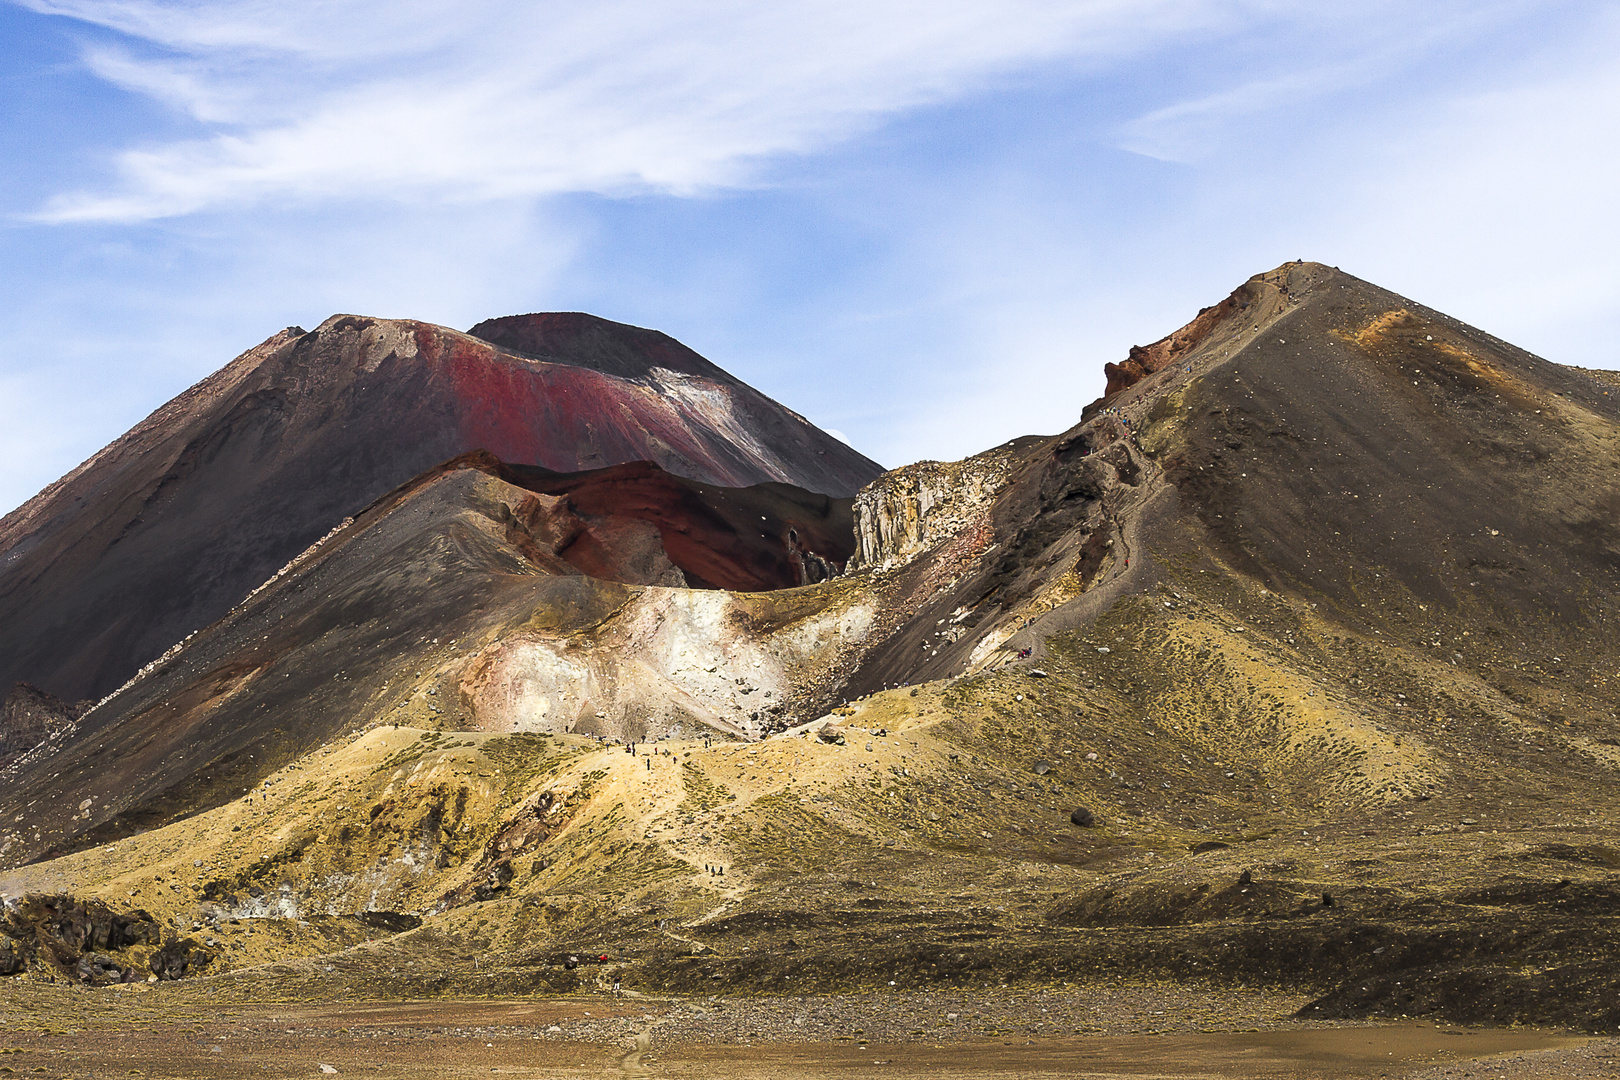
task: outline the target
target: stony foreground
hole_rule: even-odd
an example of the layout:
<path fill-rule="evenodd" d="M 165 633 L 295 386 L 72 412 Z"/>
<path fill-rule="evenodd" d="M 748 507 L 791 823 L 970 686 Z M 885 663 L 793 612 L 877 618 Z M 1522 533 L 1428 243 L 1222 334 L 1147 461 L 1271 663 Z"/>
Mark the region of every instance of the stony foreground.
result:
<path fill-rule="evenodd" d="M 179 987 L 79 990 L 11 983 L 0 1003 L 5 1074 L 174 1078 L 345 1075 L 392 1078 L 648 1076 L 721 1078 L 854 1076 L 981 1077 L 1092 1076 L 1250 1078 L 1404 1077 L 1605 1078 L 1620 1075 L 1620 1039 L 1601 1040 L 1545 1029 L 1448 1027 L 1414 1023 L 1340 1024 L 1292 1020 L 1301 999 L 1278 993 L 1220 994 L 1171 985 L 1057 986 L 1040 990 L 757 998 L 652 999 L 623 996 L 395 1002 L 251 1003 L 234 1001 L 228 980 L 210 979 Z"/>

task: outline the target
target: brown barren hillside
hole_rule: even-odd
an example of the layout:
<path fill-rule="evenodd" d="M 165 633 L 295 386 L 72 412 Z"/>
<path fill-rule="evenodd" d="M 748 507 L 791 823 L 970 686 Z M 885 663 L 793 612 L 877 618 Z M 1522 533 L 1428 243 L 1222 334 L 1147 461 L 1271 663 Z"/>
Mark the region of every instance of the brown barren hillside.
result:
<path fill-rule="evenodd" d="M 809 567 L 792 539 L 837 565 L 779 500 L 758 511 L 772 543 L 755 545 L 729 492 L 653 487 L 634 469 L 566 480 L 492 466 L 435 470 L 374 505 L 264 588 L 14 766 L 0 794 L 0 889 L 144 912 L 158 930 L 75 969 L 80 952 L 39 952 L 40 919 L 8 928 L 21 978 L 138 979 L 190 957 L 173 994 L 378 998 L 628 990 L 647 995 L 862 993 L 881 995 L 1082 994 L 1100 1002 L 1146 980 L 1167 980 L 1238 1025 L 1243 1001 L 1286 999 L 1309 1020 L 1376 1016 L 1620 1029 L 1619 694 L 1620 386 L 1543 360 L 1331 267 L 1297 262 L 1259 276 L 1114 373 L 1110 392 L 1061 435 L 1023 438 L 957 463 L 923 462 L 881 475 L 855 494 L 843 572 L 786 588 L 734 592 L 700 561 Z M 570 563 L 556 527 L 572 513 L 598 544 Z M 700 517 L 737 526 L 683 555 Z M 984 1038 L 1033 1026 L 965 1019 Z M 943 1037 L 926 1022 L 895 1039 Z"/>

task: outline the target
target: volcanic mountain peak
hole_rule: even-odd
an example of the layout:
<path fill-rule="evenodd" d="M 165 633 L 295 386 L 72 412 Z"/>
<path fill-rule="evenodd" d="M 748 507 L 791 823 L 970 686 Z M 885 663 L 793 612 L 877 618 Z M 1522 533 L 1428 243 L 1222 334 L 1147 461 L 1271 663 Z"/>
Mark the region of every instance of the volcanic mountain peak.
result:
<path fill-rule="evenodd" d="M 1228 354 L 1247 343 L 1309 295 L 1341 274 L 1337 269 L 1318 263 L 1298 261 L 1255 275 L 1219 303 L 1200 310 L 1196 317 L 1178 330 L 1146 346 L 1132 346 L 1127 359 L 1120 364 L 1108 363 L 1104 366 L 1107 379 L 1103 400 L 1110 399 L 1149 376 L 1181 362 L 1195 352 L 1206 358 L 1217 352 Z"/>
<path fill-rule="evenodd" d="M 541 360 L 587 368 L 633 381 L 645 381 L 653 367 L 719 382 L 734 383 L 735 378 L 677 340 L 661 332 L 625 324 L 578 312 L 549 312 L 500 317 L 477 323 L 467 333 L 508 351 Z"/>
<path fill-rule="evenodd" d="M 513 353 L 477 337 L 423 322 L 334 315 L 312 332 L 285 329 L 189 389 L 0 523 L 0 692 L 23 680 L 68 700 L 100 697 L 184 635 L 212 621 L 338 522 L 437 463 L 481 449 L 507 461 L 565 473 L 648 460 L 677 476 L 731 488 L 776 481 L 843 498 L 881 473 L 881 467 L 663 335 L 577 315 L 496 320 L 525 344 L 545 347 L 546 361 Z"/>
<path fill-rule="evenodd" d="M 80 716 L 30 690 L 12 710 L 51 735 L 0 782 L 0 889 L 51 889 L 150 912 L 165 925 L 209 925 L 192 956 L 210 971 L 284 958 L 250 922 L 407 912 L 427 925 L 389 941 L 391 975 L 373 958 L 312 968 L 324 994 L 576 989 L 579 943 L 608 958 L 600 983 L 650 993 L 960 986 L 1142 975 L 1229 987 L 1286 982 L 1324 994 L 1304 1016 L 1395 1014 L 1620 1027 L 1620 851 L 1612 809 L 1620 746 L 1614 673 L 1620 662 L 1620 416 L 1614 384 L 1543 360 L 1332 268 L 1295 262 L 1254 278 L 1178 332 L 1132 354 L 1111 392 L 1066 433 L 1017 440 L 959 463 L 923 462 L 882 476 L 848 502 L 770 484 L 717 488 L 638 462 L 569 475 L 471 453 L 429 469 L 382 497 L 97 708 Z M 443 345 L 549 378 L 558 365 L 455 334 Z M 95 980 L 158 963 L 130 945 L 67 977 Z M 720 385 L 708 376 L 650 363 L 647 379 Z M 651 384 L 576 368 L 583 384 Z M 560 341 L 541 317 L 531 348 Z M 331 324 L 329 335 L 392 330 Z"/>

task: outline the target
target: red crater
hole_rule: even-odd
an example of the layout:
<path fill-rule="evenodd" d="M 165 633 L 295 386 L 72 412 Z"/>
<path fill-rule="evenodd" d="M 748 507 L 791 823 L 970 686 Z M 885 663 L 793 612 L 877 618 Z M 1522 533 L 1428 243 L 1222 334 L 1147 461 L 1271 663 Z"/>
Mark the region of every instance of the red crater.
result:
<path fill-rule="evenodd" d="M 835 499 L 783 484 L 764 484 L 741 488 L 722 488 L 676 477 L 650 462 L 636 462 L 582 473 L 556 474 L 532 467 L 501 465 L 494 473 L 512 484 L 565 499 L 568 510 L 587 525 L 579 536 L 555 553 L 586 574 L 611 580 L 634 581 L 626 571 L 626 553 L 617 525 L 628 520 L 652 525 L 666 555 L 690 587 L 748 591 L 779 589 L 813 583 L 837 574 L 853 552 L 852 499 Z"/>

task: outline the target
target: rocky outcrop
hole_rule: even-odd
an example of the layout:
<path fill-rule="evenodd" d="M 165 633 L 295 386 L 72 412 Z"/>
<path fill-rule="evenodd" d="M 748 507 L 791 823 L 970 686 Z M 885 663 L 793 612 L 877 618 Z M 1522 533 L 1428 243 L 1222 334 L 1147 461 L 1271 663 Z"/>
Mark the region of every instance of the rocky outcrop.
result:
<path fill-rule="evenodd" d="M 200 973 L 212 963 L 215 955 L 195 939 L 188 937 L 167 943 L 154 953 L 148 961 L 151 972 L 160 981 L 172 981 Z"/>
<path fill-rule="evenodd" d="M 1103 414 L 1055 437 L 1020 440 L 974 459 L 944 467 L 930 463 L 888 485 L 886 478 L 857 497 L 857 512 L 870 526 L 865 539 L 877 558 L 871 587 L 883 596 L 870 644 L 843 689 L 850 694 L 956 676 L 966 670 L 1028 656 L 1035 621 L 1129 570 L 1131 519 L 1156 489 L 1157 470 L 1144 458 L 1121 418 Z"/>
<path fill-rule="evenodd" d="M 1132 346 L 1125 361 L 1119 364 L 1108 363 L 1104 366 L 1106 381 L 1104 396 L 1110 397 L 1174 363 L 1183 356 L 1198 347 L 1221 322 L 1234 315 L 1240 317 L 1248 305 L 1244 289 L 1240 289 L 1218 304 L 1201 310 L 1193 320 L 1173 333 L 1147 346 Z"/>
<path fill-rule="evenodd" d="M 1106 383 L 1103 401 L 1107 401 L 1149 377 L 1200 355 L 1207 362 L 1225 343 L 1235 344 L 1249 340 L 1334 271 L 1319 264 L 1300 262 L 1287 264 L 1267 273 L 1255 275 L 1218 304 L 1200 310 L 1193 320 L 1174 332 L 1146 346 L 1132 346 L 1125 362 L 1104 364 Z"/>
<path fill-rule="evenodd" d="M 924 461 L 889 472 L 859 491 L 853 508 L 856 549 L 848 565 L 849 571 L 889 569 L 908 561 L 930 547 L 956 535 L 985 515 L 998 493 L 1004 488 L 1019 460 L 1004 447 L 957 462 Z"/>
<path fill-rule="evenodd" d="M 534 856 L 545 843 L 567 826 L 579 806 L 578 792 L 574 790 L 547 790 L 529 798 L 505 822 L 487 843 L 478 864 L 467 882 L 441 897 L 433 911 L 438 912 L 467 903 L 488 901 L 497 898 L 511 883 L 517 874 L 512 861 L 521 856 Z M 546 869 L 548 862 L 542 855 L 531 865 L 534 871 Z"/>
<path fill-rule="evenodd" d="M 161 938 L 161 928 L 144 909 L 122 914 L 95 900 L 82 900 L 68 895 L 28 895 L 18 900 L 7 900 L 0 928 L 0 974 L 12 975 L 34 970 L 92 985 L 145 981 L 150 969 L 145 957 L 131 951 L 137 947 L 157 944 Z"/>

